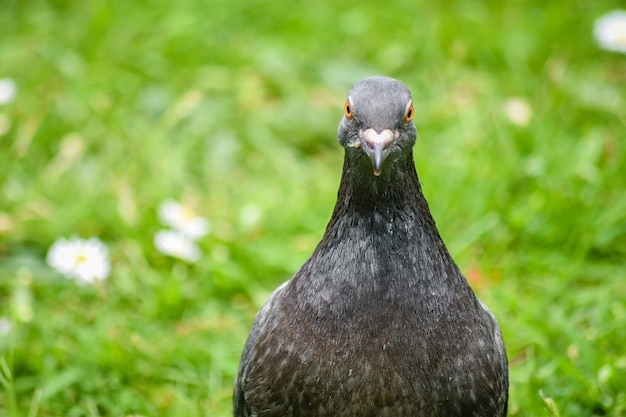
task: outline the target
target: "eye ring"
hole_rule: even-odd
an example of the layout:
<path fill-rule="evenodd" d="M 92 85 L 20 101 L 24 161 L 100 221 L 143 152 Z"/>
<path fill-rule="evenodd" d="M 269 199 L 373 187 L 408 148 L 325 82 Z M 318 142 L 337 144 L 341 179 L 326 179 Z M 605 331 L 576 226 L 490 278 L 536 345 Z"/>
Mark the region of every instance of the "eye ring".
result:
<path fill-rule="evenodd" d="M 407 123 L 413 120 L 415 114 L 414 107 L 412 102 L 408 102 L 410 103 L 407 105 L 406 113 L 405 111 L 404 121 Z"/>
<path fill-rule="evenodd" d="M 348 119 L 352 119 L 354 117 L 351 106 L 349 100 L 345 100 L 347 101 L 344 104 L 344 113 L 345 115 Z"/>

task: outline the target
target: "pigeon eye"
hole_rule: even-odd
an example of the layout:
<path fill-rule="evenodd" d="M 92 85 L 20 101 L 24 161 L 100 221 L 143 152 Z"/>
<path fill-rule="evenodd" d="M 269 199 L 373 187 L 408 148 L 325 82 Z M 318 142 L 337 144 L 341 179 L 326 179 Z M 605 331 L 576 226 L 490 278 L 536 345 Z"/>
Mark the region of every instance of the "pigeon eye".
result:
<path fill-rule="evenodd" d="M 344 105 L 344 112 L 345 116 L 349 119 L 353 119 L 353 115 L 351 107 L 349 100 L 346 100 L 345 104 Z"/>
<path fill-rule="evenodd" d="M 414 108 L 412 102 L 410 102 L 408 106 L 404 117 L 404 121 L 408 123 L 409 122 L 414 118 Z"/>

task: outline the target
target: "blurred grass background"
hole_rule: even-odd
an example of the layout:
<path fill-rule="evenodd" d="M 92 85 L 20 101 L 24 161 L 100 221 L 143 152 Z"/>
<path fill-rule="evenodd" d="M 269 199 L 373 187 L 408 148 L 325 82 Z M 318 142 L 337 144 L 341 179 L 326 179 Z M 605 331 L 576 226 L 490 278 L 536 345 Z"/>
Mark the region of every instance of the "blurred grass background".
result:
<path fill-rule="evenodd" d="M 340 0 L 312 2 L 193 0 L 4 1 L 0 6 L 0 77 L 12 78 L 19 89 L 13 103 L 1 106 L 0 167 L 0 315 L 9 325 L 0 338 L 0 416 L 230 416 L 231 391 L 240 353 L 254 315 L 271 291 L 300 267 L 321 237 L 335 201 L 343 154 L 334 137 L 348 87 L 364 76 L 383 74 L 402 79 L 413 91 L 419 137 L 415 150 L 417 170 L 445 242 L 474 287 L 498 318 L 503 329 L 511 365 L 510 416 L 626 416 L 626 174 L 626 56 L 600 51 L 592 36 L 593 20 L 620 5 L 620 1 L 424 1 L 356 2 Z M 158 253 L 153 244 L 159 204 L 168 198 L 187 202 L 210 220 L 213 232 L 200 242 L 205 256 L 192 266 Z M 110 248 L 113 274 L 100 286 L 79 286 L 53 272 L 45 263 L 46 250 L 58 237 L 74 235 L 100 237 Z M 533 117 L 525 127 L 510 122 L 504 110 L 512 96 L 529 104 Z"/>

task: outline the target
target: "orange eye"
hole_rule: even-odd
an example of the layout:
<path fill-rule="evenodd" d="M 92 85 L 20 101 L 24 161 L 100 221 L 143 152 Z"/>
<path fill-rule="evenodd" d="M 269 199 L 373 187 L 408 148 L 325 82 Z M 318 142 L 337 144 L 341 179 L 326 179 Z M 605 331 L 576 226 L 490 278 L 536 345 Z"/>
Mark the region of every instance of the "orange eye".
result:
<path fill-rule="evenodd" d="M 345 116 L 349 119 L 353 119 L 353 115 L 349 100 L 346 100 L 345 104 L 344 105 L 344 112 Z"/>
<path fill-rule="evenodd" d="M 414 118 L 414 108 L 412 103 L 410 103 L 407 109 L 404 117 L 404 121 L 408 123 L 409 122 Z"/>

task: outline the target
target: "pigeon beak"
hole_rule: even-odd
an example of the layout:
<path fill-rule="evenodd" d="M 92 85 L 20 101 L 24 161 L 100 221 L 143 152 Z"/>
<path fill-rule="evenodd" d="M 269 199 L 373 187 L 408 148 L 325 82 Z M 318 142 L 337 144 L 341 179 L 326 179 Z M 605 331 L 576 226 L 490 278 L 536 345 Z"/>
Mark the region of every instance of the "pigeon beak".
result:
<path fill-rule="evenodd" d="M 363 148 L 372 161 L 374 168 L 374 176 L 380 176 L 382 172 L 382 166 L 388 154 L 387 148 L 392 142 L 394 138 L 394 135 L 392 131 L 387 128 L 379 133 L 370 128 L 361 133 L 366 146 L 363 146 Z"/>

